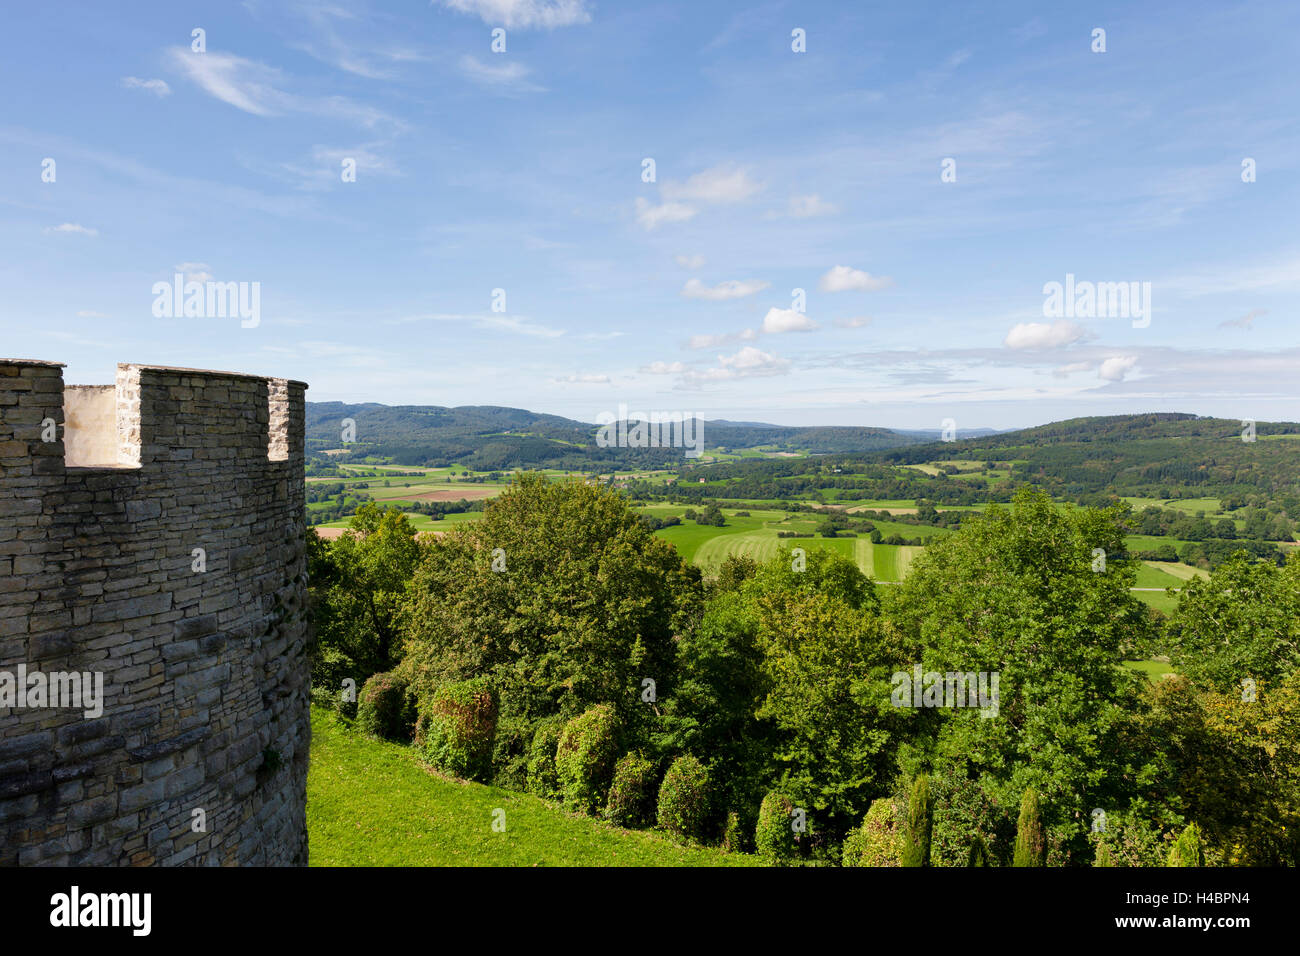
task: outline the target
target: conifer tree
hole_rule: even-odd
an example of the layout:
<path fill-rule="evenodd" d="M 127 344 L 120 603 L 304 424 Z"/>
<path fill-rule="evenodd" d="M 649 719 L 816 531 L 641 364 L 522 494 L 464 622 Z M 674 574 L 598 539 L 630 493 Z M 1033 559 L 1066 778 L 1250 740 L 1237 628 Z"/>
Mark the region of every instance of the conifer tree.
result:
<path fill-rule="evenodd" d="M 913 787 L 910 800 L 901 861 L 901 866 L 930 866 L 931 833 L 933 805 L 927 777 L 921 774 L 916 780 Z"/>
<path fill-rule="evenodd" d="M 1013 861 L 1013 867 L 1040 867 L 1045 865 L 1046 855 L 1046 841 L 1038 795 L 1033 789 L 1029 789 L 1024 794 L 1019 815 Z"/>

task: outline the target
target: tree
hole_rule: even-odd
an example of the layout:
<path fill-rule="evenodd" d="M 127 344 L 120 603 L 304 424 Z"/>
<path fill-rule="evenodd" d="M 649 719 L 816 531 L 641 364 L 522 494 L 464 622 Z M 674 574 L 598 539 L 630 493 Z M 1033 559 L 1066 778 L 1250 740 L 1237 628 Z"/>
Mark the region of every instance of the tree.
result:
<path fill-rule="evenodd" d="M 699 570 L 685 564 L 671 544 L 653 536 L 618 493 L 574 481 L 552 483 L 539 473 L 524 473 L 485 508 L 482 521 L 463 524 L 430 544 L 415 574 L 403 617 L 408 651 L 402 667 L 420 696 L 443 681 L 488 676 L 499 695 L 501 720 L 517 729 L 520 760 L 538 721 L 551 716 L 572 717 L 602 703 L 611 704 L 625 732 L 624 746 L 643 742 L 654 702 L 672 688 L 675 638 L 697 614 L 702 589 Z M 642 698 L 653 687 L 653 699 Z"/>
<path fill-rule="evenodd" d="M 924 867 L 930 865 L 930 852 L 933 806 L 930 796 L 928 778 L 922 774 L 916 780 L 912 789 L 902 852 L 902 865 L 909 867 Z"/>
<path fill-rule="evenodd" d="M 318 641 L 312 653 L 313 683 L 334 689 L 343 678 L 353 678 L 359 687 L 370 675 L 391 670 L 399 655 L 399 614 L 407 585 L 419 559 L 420 547 L 408 518 L 397 508 L 382 509 L 371 501 L 360 506 L 345 534 L 331 542 L 320 538 L 313 528 L 308 533 L 309 600 Z"/>
<path fill-rule="evenodd" d="M 1194 822 L 1187 826 L 1171 848 L 1167 865 L 1171 867 L 1197 867 L 1204 866 L 1204 854 L 1199 826 Z"/>
<path fill-rule="evenodd" d="M 964 521 L 959 532 L 935 542 L 917 557 L 889 610 L 925 673 L 971 675 L 984 680 L 991 706 L 942 706 L 917 717 L 935 729 L 904 749 L 901 765 L 910 773 L 925 767 L 945 781 L 972 781 L 977 791 L 936 821 L 934 838 L 944 863 L 959 862 L 971 831 L 1000 840 L 1010 835 L 1010 811 L 1028 788 L 1044 795 L 1048 826 L 1069 855 L 1090 859 L 1087 816 L 1095 805 L 1125 806 L 1142 765 L 1130 766 L 1130 754 L 1118 745 L 1144 685 L 1119 667 L 1122 645 L 1151 636 L 1152 624 L 1146 609 L 1129 590 L 1135 579 L 1134 563 L 1121 559 L 1127 508 L 1062 508 L 1037 489 L 1021 488 L 1008 508 L 995 506 Z M 975 815 L 988 807 L 1004 817 L 1005 823 Z M 1009 845 L 997 844 L 994 856 L 1009 857 Z"/>
<path fill-rule="evenodd" d="M 1022 800 L 1017 827 L 1013 866 L 1020 867 L 1040 867 L 1046 864 L 1046 840 L 1040 805 L 1037 793 L 1031 789 L 1026 791 Z"/>
<path fill-rule="evenodd" d="M 1249 678 L 1260 684 L 1275 684 L 1300 665 L 1300 554 L 1293 553 L 1284 568 L 1257 561 L 1241 551 L 1215 569 L 1208 580 L 1192 579 L 1185 584 L 1178 607 L 1170 620 L 1171 663 L 1195 684 L 1222 692 L 1240 691 L 1242 680 Z"/>

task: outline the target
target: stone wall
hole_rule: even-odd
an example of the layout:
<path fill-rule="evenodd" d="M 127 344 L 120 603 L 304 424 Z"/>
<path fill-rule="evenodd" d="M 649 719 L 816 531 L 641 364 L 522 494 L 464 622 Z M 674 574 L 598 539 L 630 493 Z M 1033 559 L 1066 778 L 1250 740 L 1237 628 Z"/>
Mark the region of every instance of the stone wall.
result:
<path fill-rule="evenodd" d="M 208 371 L 120 364 L 111 398 L 102 389 L 69 395 L 76 417 L 66 419 L 61 364 L 0 359 L 0 865 L 306 864 L 305 795 L 309 734 L 303 455 L 304 383 Z M 11 693 L 21 665 L 30 674 L 102 674 L 102 715 L 86 716 L 84 707 L 38 705 L 30 675 L 25 698 L 5 700 L 6 673 Z"/>

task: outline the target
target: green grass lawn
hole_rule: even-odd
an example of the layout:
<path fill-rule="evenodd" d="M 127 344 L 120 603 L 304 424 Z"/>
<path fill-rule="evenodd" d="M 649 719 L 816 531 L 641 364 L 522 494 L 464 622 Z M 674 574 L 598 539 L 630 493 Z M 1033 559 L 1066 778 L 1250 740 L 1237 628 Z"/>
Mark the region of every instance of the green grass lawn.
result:
<path fill-rule="evenodd" d="M 329 710 L 312 707 L 312 738 L 307 790 L 307 817 L 310 863 L 314 866 L 731 866 L 759 865 L 752 855 L 725 853 L 718 849 L 683 845 L 657 833 L 618 829 L 588 817 L 571 814 L 533 796 L 433 775 L 421 766 L 412 747 L 365 738 L 345 720 Z M 504 831 L 492 829 L 497 810 L 504 810 Z"/>
<path fill-rule="evenodd" d="M 1168 662 L 1159 660 L 1140 660 L 1136 661 L 1123 661 L 1123 667 L 1145 674 L 1148 678 L 1153 683 L 1166 677 L 1174 675 L 1176 672 Z"/>

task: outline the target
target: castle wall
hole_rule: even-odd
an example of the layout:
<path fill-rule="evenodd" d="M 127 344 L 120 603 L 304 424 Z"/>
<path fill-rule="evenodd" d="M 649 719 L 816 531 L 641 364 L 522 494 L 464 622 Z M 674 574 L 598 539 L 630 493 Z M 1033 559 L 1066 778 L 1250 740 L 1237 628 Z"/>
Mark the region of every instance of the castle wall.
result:
<path fill-rule="evenodd" d="M 298 382 L 204 371 L 121 364 L 113 387 L 64 390 L 61 366 L 52 363 L 0 360 L 0 671 L 102 673 L 102 716 L 68 707 L 0 706 L 0 864 L 305 864 L 305 795 L 309 734 L 303 458 L 304 385 Z M 42 421 L 57 422 L 57 441 L 42 441 Z"/>

